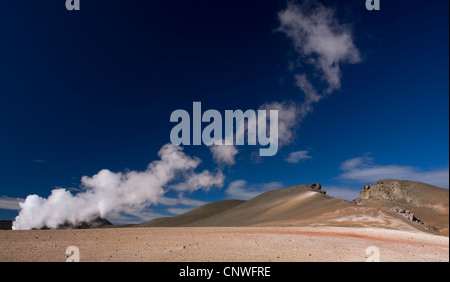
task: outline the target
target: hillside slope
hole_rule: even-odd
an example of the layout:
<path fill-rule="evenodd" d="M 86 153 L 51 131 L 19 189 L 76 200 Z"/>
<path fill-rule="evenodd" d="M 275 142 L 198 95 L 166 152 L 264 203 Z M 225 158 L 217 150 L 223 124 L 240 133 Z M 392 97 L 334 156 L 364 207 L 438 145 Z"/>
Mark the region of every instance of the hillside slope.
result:
<path fill-rule="evenodd" d="M 295 186 L 266 192 L 248 201 L 229 200 L 209 204 L 198 208 L 188 213 L 173 217 L 156 219 L 136 226 L 151 227 L 227 227 L 252 226 L 271 227 L 306 226 L 329 226 L 370 227 L 406 230 L 418 230 L 426 231 L 425 227 L 420 224 L 406 220 L 402 215 L 377 208 L 349 202 L 345 200 L 328 196 L 321 188 L 320 184 Z"/>
<path fill-rule="evenodd" d="M 448 236 L 449 218 L 449 190 L 420 182 L 394 180 L 386 179 L 378 181 L 374 184 L 364 186 L 359 196 L 354 202 L 360 205 L 377 208 L 386 211 L 399 213 L 410 220 L 415 220 L 423 223 L 423 225 L 444 235 Z"/>

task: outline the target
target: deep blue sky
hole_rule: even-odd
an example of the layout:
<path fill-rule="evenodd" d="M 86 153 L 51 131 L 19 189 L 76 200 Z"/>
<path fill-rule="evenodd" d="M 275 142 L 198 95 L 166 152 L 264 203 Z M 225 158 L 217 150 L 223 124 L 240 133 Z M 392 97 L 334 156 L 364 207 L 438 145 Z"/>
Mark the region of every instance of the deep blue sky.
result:
<path fill-rule="evenodd" d="M 289 66 L 293 52 L 292 42 L 282 33 L 276 31 L 279 25 L 277 13 L 287 6 L 284 1 L 247 0 L 243 1 L 123 1 L 81 1 L 81 11 L 66 11 L 63 0 L 9 0 L 2 4 L 0 18 L 0 198 L 24 198 L 31 193 L 46 197 L 54 187 L 79 187 L 82 175 L 91 176 L 105 168 L 115 171 L 144 170 L 164 144 L 170 142 L 169 135 L 173 125 L 169 121 L 170 113 L 177 109 L 191 110 L 193 101 L 201 101 L 204 109 L 254 109 L 266 102 L 289 100 L 302 101 L 302 94 L 295 85 Z M 449 168 L 449 1 L 393 1 L 381 0 L 382 11 L 367 11 L 363 0 L 321 1 L 324 5 L 336 9 L 339 20 L 352 26 L 355 44 L 363 60 L 358 64 L 342 66 L 342 88 L 314 106 L 314 112 L 304 119 L 296 133 L 295 142 L 280 149 L 276 156 L 256 162 L 250 160 L 251 149 L 242 147 L 234 166 L 224 168 L 226 182 L 223 188 L 208 192 L 198 191 L 187 197 L 208 201 L 225 199 L 227 186 L 235 180 L 246 180 L 249 186 L 279 181 L 285 186 L 321 182 L 325 189 L 357 191 L 366 181 L 359 179 L 343 179 L 341 164 L 350 159 L 363 157 L 366 161 L 362 169 L 389 168 L 409 171 L 420 178 L 439 170 Z M 203 147 L 185 147 L 186 154 L 203 159 L 201 169 L 215 169 L 209 150 Z M 290 152 L 305 150 L 312 158 L 294 164 L 284 161 Z M 0 218 L 11 218 L 18 214 L 13 210 L 0 210 Z M 157 212 L 164 213 L 164 207 L 156 207 Z"/>

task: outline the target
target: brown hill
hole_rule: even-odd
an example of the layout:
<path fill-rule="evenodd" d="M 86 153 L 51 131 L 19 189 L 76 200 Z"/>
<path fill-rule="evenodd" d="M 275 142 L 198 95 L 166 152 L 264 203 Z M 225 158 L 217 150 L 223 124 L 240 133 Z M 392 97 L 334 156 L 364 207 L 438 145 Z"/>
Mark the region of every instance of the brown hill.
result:
<path fill-rule="evenodd" d="M 420 182 L 393 180 L 386 179 L 378 181 L 374 184 L 364 186 L 359 196 L 355 201 L 360 205 L 368 206 L 384 210 L 385 211 L 398 213 L 405 217 L 411 221 L 422 222 L 425 227 L 437 231 L 442 234 L 448 236 L 449 218 L 449 190 Z"/>
<path fill-rule="evenodd" d="M 321 189 L 320 185 L 301 185 L 283 189 L 274 190 L 266 192 L 231 209 L 211 217 L 206 218 L 190 224 L 190 226 L 266 226 L 295 225 L 295 222 L 306 220 L 316 217 L 318 214 L 322 214 L 346 207 L 350 204 L 344 200 L 328 196 Z"/>
<path fill-rule="evenodd" d="M 173 217 L 156 219 L 137 226 L 171 227 L 180 226 L 203 227 L 210 227 L 266 226 L 337 226 L 372 227 L 407 230 L 427 230 L 422 224 L 407 220 L 403 215 L 374 207 L 349 202 L 345 200 L 328 196 L 321 188 L 320 183 L 311 185 L 301 185 L 267 192 L 247 201 L 239 201 L 235 200 L 223 201 L 206 205 L 188 213 Z"/>

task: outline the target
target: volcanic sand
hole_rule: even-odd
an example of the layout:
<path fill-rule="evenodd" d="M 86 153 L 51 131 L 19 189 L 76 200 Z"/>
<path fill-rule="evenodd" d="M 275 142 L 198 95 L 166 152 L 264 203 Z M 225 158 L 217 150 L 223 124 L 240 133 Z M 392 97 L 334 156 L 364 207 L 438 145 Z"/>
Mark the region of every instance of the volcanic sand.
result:
<path fill-rule="evenodd" d="M 109 229 L 0 231 L 0 261 L 52 261 L 63 262 L 67 260 L 66 247 L 75 246 L 80 250 L 80 260 L 86 262 L 90 261 L 113 262 L 117 261 L 158 262 L 236 262 L 315 261 L 366 261 L 373 253 L 366 254 L 366 249 L 372 246 L 378 248 L 381 261 L 449 261 L 449 238 L 418 231 L 393 230 L 372 228 L 316 226 L 317 227 L 179 227 L 163 228 L 159 227 L 137 228 L 113 228 Z"/>

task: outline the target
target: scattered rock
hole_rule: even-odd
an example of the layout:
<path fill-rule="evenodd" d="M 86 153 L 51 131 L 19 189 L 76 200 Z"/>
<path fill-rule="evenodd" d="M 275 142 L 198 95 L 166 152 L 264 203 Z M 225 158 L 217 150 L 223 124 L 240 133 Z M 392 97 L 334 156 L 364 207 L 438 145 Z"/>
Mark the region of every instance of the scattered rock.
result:
<path fill-rule="evenodd" d="M 413 213 L 410 211 L 406 209 L 404 209 L 400 207 L 394 207 L 392 210 L 400 214 L 408 219 L 409 221 L 421 224 L 423 224 L 423 222 L 415 217 Z"/>

